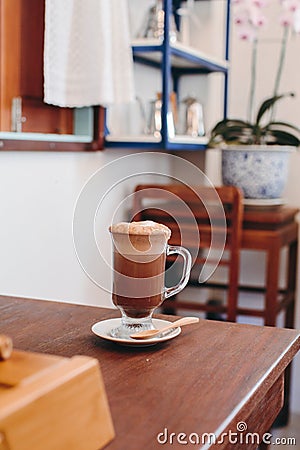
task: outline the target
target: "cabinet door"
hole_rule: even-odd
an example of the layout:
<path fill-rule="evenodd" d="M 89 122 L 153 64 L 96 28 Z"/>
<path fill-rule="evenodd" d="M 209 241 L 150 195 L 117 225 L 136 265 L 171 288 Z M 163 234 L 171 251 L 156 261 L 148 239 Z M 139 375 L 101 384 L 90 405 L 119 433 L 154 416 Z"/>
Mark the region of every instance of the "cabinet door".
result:
<path fill-rule="evenodd" d="M 44 34 L 44 18 L 45 2 L 41 0 L 0 0 L 0 33 L 1 37 L 0 50 L 1 63 L 0 68 L 0 131 L 12 131 L 12 109 L 13 99 L 20 98 L 19 106 L 21 110 L 13 112 L 18 116 L 17 121 L 22 119 L 22 131 L 31 132 L 73 134 L 73 110 L 69 108 L 62 108 L 48 105 L 43 102 L 43 56 Z"/>

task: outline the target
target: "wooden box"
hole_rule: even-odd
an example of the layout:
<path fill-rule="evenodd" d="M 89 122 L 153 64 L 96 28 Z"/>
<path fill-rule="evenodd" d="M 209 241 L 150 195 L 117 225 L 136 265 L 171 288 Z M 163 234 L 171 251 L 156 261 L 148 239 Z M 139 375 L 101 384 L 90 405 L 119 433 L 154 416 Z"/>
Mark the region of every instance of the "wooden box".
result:
<path fill-rule="evenodd" d="M 0 362 L 0 450 L 97 450 L 103 447 L 114 438 L 114 431 L 102 377 L 99 366 L 98 361 L 90 357 L 78 356 L 71 358 L 65 358 L 49 355 L 17 351 L 13 351 L 11 358 Z"/>

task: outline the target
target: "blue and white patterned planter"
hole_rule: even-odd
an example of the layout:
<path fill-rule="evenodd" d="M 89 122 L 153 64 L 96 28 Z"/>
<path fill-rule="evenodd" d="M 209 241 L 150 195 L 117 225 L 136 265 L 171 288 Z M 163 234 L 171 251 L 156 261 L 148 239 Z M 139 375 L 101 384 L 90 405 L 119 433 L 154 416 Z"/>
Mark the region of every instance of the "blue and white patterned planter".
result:
<path fill-rule="evenodd" d="M 230 146 L 222 149 L 222 179 L 224 185 L 233 185 L 242 189 L 245 198 L 254 199 L 270 199 L 281 198 L 284 189 L 288 178 L 289 161 L 290 153 L 296 149 L 290 146 L 249 146 Z"/>

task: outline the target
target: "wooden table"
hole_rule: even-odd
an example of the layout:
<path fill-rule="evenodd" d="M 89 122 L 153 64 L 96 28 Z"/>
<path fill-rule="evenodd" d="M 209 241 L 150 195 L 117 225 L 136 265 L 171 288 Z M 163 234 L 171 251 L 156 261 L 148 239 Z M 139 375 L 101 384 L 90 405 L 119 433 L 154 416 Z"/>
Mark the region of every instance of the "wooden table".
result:
<path fill-rule="evenodd" d="M 100 362 L 117 437 L 106 448 L 110 450 L 150 450 L 161 448 L 180 449 L 184 445 L 177 440 L 201 439 L 199 446 L 189 443 L 184 448 L 202 449 L 212 447 L 200 444 L 205 433 L 214 433 L 218 440 L 223 433 L 237 433 L 237 427 L 242 427 L 241 422 L 245 422 L 248 432 L 258 433 L 261 437 L 270 427 L 282 406 L 283 382 L 284 371 L 300 347 L 300 332 L 295 330 L 207 321 L 184 328 L 178 337 L 163 344 L 145 348 L 122 347 L 94 336 L 89 328 L 97 321 L 118 316 L 118 312 L 114 310 L 52 302 L 0 296 L 0 332 L 10 335 L 14 341 L 15 348 L 70 357 L 79 354 L 95 357 Z M 235 436 L 224 436 L 224 442 L 212 446 L 217 448 L 256 449 L 256 442 L 245 444 L 231 443 L 231 439 L 240 439 L 240 432 Z M 157 435 L 163 442 L 166 438 L 169 444 L 163 445 L 158 442 Z"/>

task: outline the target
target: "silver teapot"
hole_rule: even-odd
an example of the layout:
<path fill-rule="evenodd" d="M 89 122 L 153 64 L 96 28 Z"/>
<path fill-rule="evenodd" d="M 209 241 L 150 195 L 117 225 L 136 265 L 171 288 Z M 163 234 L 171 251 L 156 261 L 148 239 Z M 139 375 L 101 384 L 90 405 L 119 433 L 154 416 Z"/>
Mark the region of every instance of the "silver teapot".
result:
<path fill-rule="evenodd" d="M 155 4 L 148 9 L 147 15 L 145 19 L 141 29 L 137 36 L 139 38 L 151 38 L 163 40 L 164 36 L 164 14 L 163 4 L 162 0 L 156 0 Z M 169 37 L 171 42 L 175 42 L 177 38 L 176 27 L 173 14 L 170 17 L 170 35 Z"/>
<path fill-rule="evenodd" d="M 159 98 L 150 102 L 150 111 L 148 127 L 148 133 L 156 137 L 160 137 L 162 125 L 162 120 L 161 116 L 162 112 L 162 100 Z M 168 110 L 167 115 L 167 124 L 168 136 L 172 138 L 175 136 L 175 130 L 173 112 Z"/>
<path fill-rule="evenodd" d="M 162 124 L 161 117 L 162 101 L 159 99 L 155 99 L 157 100 L 152 100 L 150 103 L 150 111 L 148 127 L 149 131 L 149 134 L 159 137 L 160 135 Z"/>
<path fill-rule="evenodd" d="M 184 130 L 184 134 L 194 137 L 201 136 L 205 136 L 205 131 L 203 115 L 203 109 L 202 105 L 196 98 L 192 97 L 186 97 L 182 102 L 185 107 L 185 117 Z"/>

